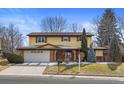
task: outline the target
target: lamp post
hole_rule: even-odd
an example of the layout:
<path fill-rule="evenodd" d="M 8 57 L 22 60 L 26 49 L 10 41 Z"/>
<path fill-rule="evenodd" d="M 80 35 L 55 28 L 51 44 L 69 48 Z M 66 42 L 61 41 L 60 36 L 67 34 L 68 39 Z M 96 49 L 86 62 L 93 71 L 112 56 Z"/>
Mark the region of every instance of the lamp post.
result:
<path fill-rule="evenodd" d="M 80 62 L 81 64 L 80 55 L 80 50 L 79 48 L 78 59 L 78 72 L 80 72 Z"/>

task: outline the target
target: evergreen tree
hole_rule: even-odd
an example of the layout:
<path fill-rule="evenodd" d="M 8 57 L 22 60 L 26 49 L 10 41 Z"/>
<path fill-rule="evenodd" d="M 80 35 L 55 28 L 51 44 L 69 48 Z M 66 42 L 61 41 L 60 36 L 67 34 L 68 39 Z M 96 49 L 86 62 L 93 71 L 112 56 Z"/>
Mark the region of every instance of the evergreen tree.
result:
<path fill-rule="evenodd" d="M 121 54 L 118 41 L 117 38 L 117 37 L 118 36 L 114 35 L 111 42 L 109 52 L 110 50 L 109 54 L 110 52 L 110 56 L 112 60 L 112 61 L 116 62 L 121 60 Z"/>
<path fill-rule="evenodd" d="M 81 50 L 85 55 L 84 60 L 87 60 L 87 51 L 88 53 L 87 41 L 86 36 L 87 38 L 85 28 L 83 28 L 83 31 L 81 39 Z"/>
<path fill-rule="evenodd" d="M 113 11 L 111 10 L 113 9 L 106 9 L 104 14 L 101 19 L 98 26 L 97 35 L 98 33 L 97 39 L 99 46 L 110 46 L 110 45 L 112 38 L 111 37 L 115 36 L 113 35 L 117 33 L 117 24 L 116 17 Z M 119 36 L 118 39 L 119 41 Z"/>
<path fill-rule="evenodd" d="M 96 58 L 95 53 L 93 48 L 89 48 L 88 52 L 87 61 L 90 62 L 95 62 L 96 60 Z"/>

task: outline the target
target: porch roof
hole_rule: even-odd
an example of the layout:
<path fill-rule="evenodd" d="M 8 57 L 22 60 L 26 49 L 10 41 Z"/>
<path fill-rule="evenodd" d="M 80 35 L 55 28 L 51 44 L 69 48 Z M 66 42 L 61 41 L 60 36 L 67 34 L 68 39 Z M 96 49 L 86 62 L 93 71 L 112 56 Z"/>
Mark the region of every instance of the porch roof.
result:
<path fill-rule="evenodd" d="M 103 47 L 93 47 L 94 50 L 107 50 L 109 48 Z"/>

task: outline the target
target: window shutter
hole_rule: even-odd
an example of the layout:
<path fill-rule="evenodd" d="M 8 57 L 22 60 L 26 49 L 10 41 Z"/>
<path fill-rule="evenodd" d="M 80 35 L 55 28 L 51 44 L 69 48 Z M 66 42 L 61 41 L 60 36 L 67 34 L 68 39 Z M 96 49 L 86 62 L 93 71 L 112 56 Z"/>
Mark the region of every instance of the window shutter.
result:
<path fill-rule="evenodd" d="M 61 41 L 63 41 L 63 35 L 61 38 Z"/>
<path fill-rule="evenodd" d="M 45 43 L 47 43 L 47 37 L 45 37 Z"/>
<path fill-rule="evenodd" d="M 36 36 L 36 44 L 38 40 L 38 39 Z"/>
<path fill-rule="evenodd" d="M 69 40 L 70 42 L 71 38 L 69 35 Z"/>

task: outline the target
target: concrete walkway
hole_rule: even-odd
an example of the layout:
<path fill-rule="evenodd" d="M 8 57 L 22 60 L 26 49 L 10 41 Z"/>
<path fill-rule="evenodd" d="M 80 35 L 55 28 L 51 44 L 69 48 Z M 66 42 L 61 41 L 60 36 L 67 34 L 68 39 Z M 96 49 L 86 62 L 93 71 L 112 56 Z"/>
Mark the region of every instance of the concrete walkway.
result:
<path fill-rule="evenodd" d="M 46 62 L 47 63 L 43 62 L 26 62 L 19 64 L 14 64 L 17 66 L 47 66 L 49 64 Z"/>
<path fill-rule="evenodd" d="M 1 75 L 42 75 L 43 71 L 45 70 L 46 66 L 11 66 L 6 69 L 1 71 L 0 74 Z"/>

